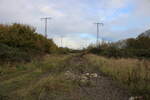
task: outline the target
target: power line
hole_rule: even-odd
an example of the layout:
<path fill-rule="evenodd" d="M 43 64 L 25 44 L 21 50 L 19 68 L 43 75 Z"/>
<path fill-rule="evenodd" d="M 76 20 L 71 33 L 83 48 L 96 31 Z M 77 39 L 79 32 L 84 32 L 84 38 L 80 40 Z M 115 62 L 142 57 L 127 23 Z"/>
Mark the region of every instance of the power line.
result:
<path fill-rule="evenodd" d="M 96 22 L 98 23 L 93 23 L 96 24 L 97 28 L 97 41 L 96 42 L 98 46 L 99 40 L 99 26 L 101 26 L 99 25 L 104 26 L 104 23 L 102 23 Z"/>
<path fill-rule="evenodd" d="M 48 20 L 53 19 L 50 17 L 45 17 L 40 19 L 45 21 L 45 36 L 47 39 L 47 24 Z"/>

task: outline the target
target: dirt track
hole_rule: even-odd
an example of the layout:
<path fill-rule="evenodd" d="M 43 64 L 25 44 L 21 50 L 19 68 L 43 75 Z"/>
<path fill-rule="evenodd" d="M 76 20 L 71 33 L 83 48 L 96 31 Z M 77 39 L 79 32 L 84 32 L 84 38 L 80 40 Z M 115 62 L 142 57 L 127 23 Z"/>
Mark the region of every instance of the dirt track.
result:
<path fill-rule="evenodd" d="M 39 72 L 37 65 L 41 65 L 40 64 L 39 62 L 34 69 L 30 71 L 30 70 L 23 74 L 23 73 L 20 74 L 16 76 L 11 77 L 5 80 L 0 83 L 0 100 L 129 100 L 130 94 L 126 90 L 121 88 L 118 83 L 112 80 L 112 79 L 105 75 L 98 69 L 96 68 L 100 68 L 94 65 L 94 64 L 89 62 L 87 58 L 83 55 L 84 56 L 78 55 L 71 55 L 61 62 L 57 61 L 55 58 L 56 62 L 54 63 L 58 65 L 53 68 L 50 67 L 51 63 L 49 59 L 45 62 L 49 64 L 44 64 L 43 66 L 45 73 L 40 70 L 41 72 Z M 82 75 L 86 73 L 97 73 L 99 77 L 90 80 L 89 81 L 93 83 L 89 85 L 85 84 L 81 84 L 78 80 L 70 80 L 66 79 L 65 74 L 68 70 L 69 71 L 77 76 L 77 77 Z M 44 68 L 45 67 L 47 67 L 52 70 L 49 70 Z M 60 59 L 60 56 L 57 57 Z"/>
<path fill-rule="evenodd" d="M 92 80 L 96 83 L 95 84 L 94 86 L 81 86 L 79 85 L 78 95 L 80 97 L 76 98 L 80 100 L 81 97 L 85 97 L 86 99 L 87 100 L 129 100 L 129 94 L 126 90 L 121 88 L 120 86 L 119 88 L 119 84 L 115 82 L 110 78 L 104 75 L 100 72 L 98 71 L 94 71 L 98 74 L 98 78 L 96 80 Z M 86 59 L 82 56 L 74 56 L 76 57 L 72 57 L 72 59 L 69 59 L 71 60 L 67 62 L 67 65 L 70 66 L 74 65 L 75 68 L 84 66 L 90 66 L 92 69 L 92 66 L 88 63 L 87 63 Z M 77 72 L 75 73 L 81 74 L 79 73 L 93 72 L 94 70 L 89 69 L 85 67 L 84 70 L 83 72 L 83 70 L 79 71 L 80 70 L 72 69 L 73 70 Z"/>

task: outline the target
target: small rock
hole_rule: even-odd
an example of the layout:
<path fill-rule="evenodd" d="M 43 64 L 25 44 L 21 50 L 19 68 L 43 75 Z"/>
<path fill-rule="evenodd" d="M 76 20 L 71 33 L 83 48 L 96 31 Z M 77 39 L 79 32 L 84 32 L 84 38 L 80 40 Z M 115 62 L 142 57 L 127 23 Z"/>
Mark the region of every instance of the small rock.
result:
<path fill-rule="evenodd" d="M 82 74 L 80 79 L 83 80 L 88 80 L 89 78 L 87 76 L 83 75 Z"/>
<path fill-rule="evenodd" d="M 130 100 L 143 100 L 143 97 L 141 96 L 137 96 L 133 97 L 133 96 L 128 99 Z"/>
<path fill-rule="evenodd" d="M 129 100 L 135 100 L 134 97 L 130 97 Z"/>
<path fill-rule="evenodd" d="M 98 77 L 97 73 L 93 73 L 89 76 L 91 76 L 91 78 L 97 78 Z"/>
<path fill-rule="evenodd" d="M 88 76 L 91 74 L 87 73 L 84 75 Z"/>
<path fill-rule="evenodd" d="M 66 71 L 65 74 L 65 78 L 68 79 L 75 80 L 76 79 L 76 75 L 73 73 L 69 71 Z"/>

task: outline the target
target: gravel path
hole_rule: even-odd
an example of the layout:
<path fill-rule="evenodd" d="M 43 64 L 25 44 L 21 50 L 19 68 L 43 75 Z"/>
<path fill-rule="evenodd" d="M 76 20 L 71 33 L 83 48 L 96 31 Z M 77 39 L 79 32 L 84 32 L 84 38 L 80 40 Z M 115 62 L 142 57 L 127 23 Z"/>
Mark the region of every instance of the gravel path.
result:
<path fill-rule="evenodd" d="M 81 90 L 83 95 L 86 96 L 88 96 L 86 97 L 90 99 L 88 100 L 128 100 L 129 98 L 129 97 L 128 93 L 124 90 L 115 85 L 114 82 L 106 77 L 103 77 L 102 75 L 102 77 L 98 79 L 96 85 L 93 87 L 82 87 L 81 85 Z"/>
<path fill-rule="evenodd" d="M 96 84 L 93 86 L 83 86 L 79 85 L 78 94 L 78 96 L 84 97 L 87 99 L 85 100 L 129 100 L 129 94 L 126 90 L 119 87 L 118 83 L 115 82 L 110 78 L 104 75 L 100 72 L 98 73 L 99 77 L 95 80 L 92 81 Z M 89 66 L 88 62 L 83 57 L 79 56 L 76 56 L 74 57 L 67 62 L 68 67 L 71 63 L 72 66 L 74 62 L 74 66 L 78 67 L 79 65 L 79 67 L 84 65 L 85 66 Z M 85 72 L 88 72 L 88 68 L 87 71 L 85 68 Z M 80 100 L 80 97 L 78 99 Z"/>

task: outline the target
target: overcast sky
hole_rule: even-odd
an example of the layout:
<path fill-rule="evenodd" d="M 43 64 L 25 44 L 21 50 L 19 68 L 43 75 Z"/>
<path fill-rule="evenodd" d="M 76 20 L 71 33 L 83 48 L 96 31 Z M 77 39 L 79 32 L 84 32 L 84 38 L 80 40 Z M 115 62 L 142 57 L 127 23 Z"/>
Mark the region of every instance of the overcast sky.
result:
<path fill-rule="evenodd" d="M 5 24 L 10 24 L 15 22 L 32 25 L 36 28 L 38 33 L 44 34 L 44 22 L 41 22 L 40 18 L 42 17 L 49 16 L 53 18 L 48 23 L 48 36 L 49 38 L 53 38 L 56 44 L 61 45 L 61 37 L 63 37 L 63 46 L 66 46 L 72 48 L 81 48 L 85 47 L 89 44 L 95 42 L 96 38 L 96 26 L 92 23 L 99 22 L 103 22 L 105 26 L 101 27 L 100 39 L 103 39 L 102 38 L 106 41 L 116 41 L 121 39 L 125 39 L 131 37 L 135 37 L 142 32 L 148 30 L 146 29 L 150 29 L 150 0 L 0 0 L 0 23 Z"/>

